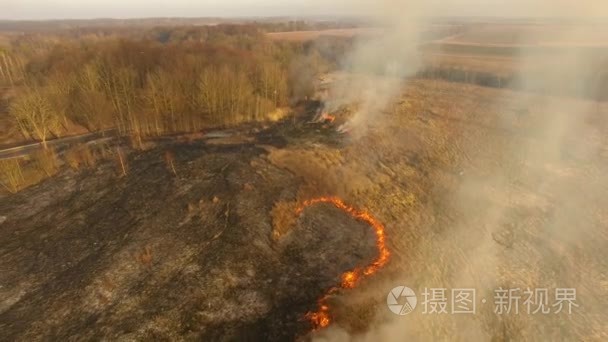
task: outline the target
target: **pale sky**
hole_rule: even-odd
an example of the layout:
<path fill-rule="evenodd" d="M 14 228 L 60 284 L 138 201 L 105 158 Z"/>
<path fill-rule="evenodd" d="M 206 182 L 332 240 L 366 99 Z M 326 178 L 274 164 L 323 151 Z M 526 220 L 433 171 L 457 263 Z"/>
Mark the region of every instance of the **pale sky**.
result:
<path fill-rule="evenodd" d="M 0 19 L 52 19 L 75 18 L 108 18 L 165 17 L 256 16 L 279 16 L 338 15 L 365 14 L 367 8 L 383 3 L 385 7 L 394 6 L 403 9 L 410 5 L 414 7 L 422 3 L 433 3 L 436 9 L 432 13 L 439 15 L 520 16 L 567 16 L 571 15 L 602 16 L 606 14 L 608 0 L 248 0 L 247 0 L 0 0 Z"/>

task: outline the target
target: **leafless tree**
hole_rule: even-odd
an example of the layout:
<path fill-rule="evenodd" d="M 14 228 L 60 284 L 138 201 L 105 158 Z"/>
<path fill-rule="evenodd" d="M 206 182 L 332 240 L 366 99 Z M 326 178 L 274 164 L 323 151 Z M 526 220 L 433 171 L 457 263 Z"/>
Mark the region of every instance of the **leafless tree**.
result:
<path fill-rule="evenodd" d="M 48 99 L 37 89 L 29 88 L 19 96 L 10 106 L 10 113 L 16 120 L 19 127 L 25 135 L 33 136 L 41 141 L 45 149 L 47 148 L 47 140 L 54 130 L 57 130 L 60 126 L 60 115 L 53 111 L 52 107 L 49 103 Z"/>

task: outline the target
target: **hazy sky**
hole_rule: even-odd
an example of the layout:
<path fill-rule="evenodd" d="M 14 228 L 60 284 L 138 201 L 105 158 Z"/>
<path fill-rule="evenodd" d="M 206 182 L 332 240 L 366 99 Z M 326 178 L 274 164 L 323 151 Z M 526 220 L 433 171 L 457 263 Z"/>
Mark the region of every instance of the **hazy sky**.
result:
<path fill-rule="evenodd" d="M 366 0 L 0 0 L 0 19 L 38 19 L 61 18 L 91 18 L 108 17 L 121 18 L 144 17 L 167 17 L 178 16 L 195 17 L 218 16 L 268 16 L 289 15 L 293 16 L 312 15 L 333 15 L 366 13 L 364 8 L 373 6 L 382 1 Z M 423 1 L 410 0 L 391 0 L 403 7 L 403 3 L 433 3 L 440 4 L 434 12 L 438 15 L 479 15 L 502 16 L 552 16 L 585 15 L 602 16 L 606 14 L 607 0 L 430 0 Z"/>

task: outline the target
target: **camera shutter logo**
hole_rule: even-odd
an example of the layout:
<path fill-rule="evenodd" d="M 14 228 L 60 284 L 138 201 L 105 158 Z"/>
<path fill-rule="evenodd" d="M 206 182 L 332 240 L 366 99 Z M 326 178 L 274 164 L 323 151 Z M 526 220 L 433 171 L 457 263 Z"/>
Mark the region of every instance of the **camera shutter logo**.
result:
<path fill-rule="evenodd" d="M 417 304 L 417 299 L 416 295 L 414 291 L 408 287 L 403 286 L 399 286 L 392 289 L 389 293 L 387 297 L 387 305 L 390 310 L 394 313 L 398 315 L 406 315 L 412 312 L 415 308 Z"/>

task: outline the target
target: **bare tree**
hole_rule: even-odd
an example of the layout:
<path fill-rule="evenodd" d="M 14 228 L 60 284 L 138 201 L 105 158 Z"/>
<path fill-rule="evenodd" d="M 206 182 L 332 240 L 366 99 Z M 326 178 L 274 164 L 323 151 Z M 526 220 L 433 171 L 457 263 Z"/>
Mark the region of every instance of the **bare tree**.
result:
<path fill-rule="evenodd" d="M 19 127 L 25 135 L 29 135 L 40 140 L 45 150 L 47 147 L 47 139 L 54 131 L 60 127 L 60 115 L 53 111 L 51 106 L 46 98 L 36 89 L 29 88 L 10 105 L 10 113 L 16 120 Z"/>

